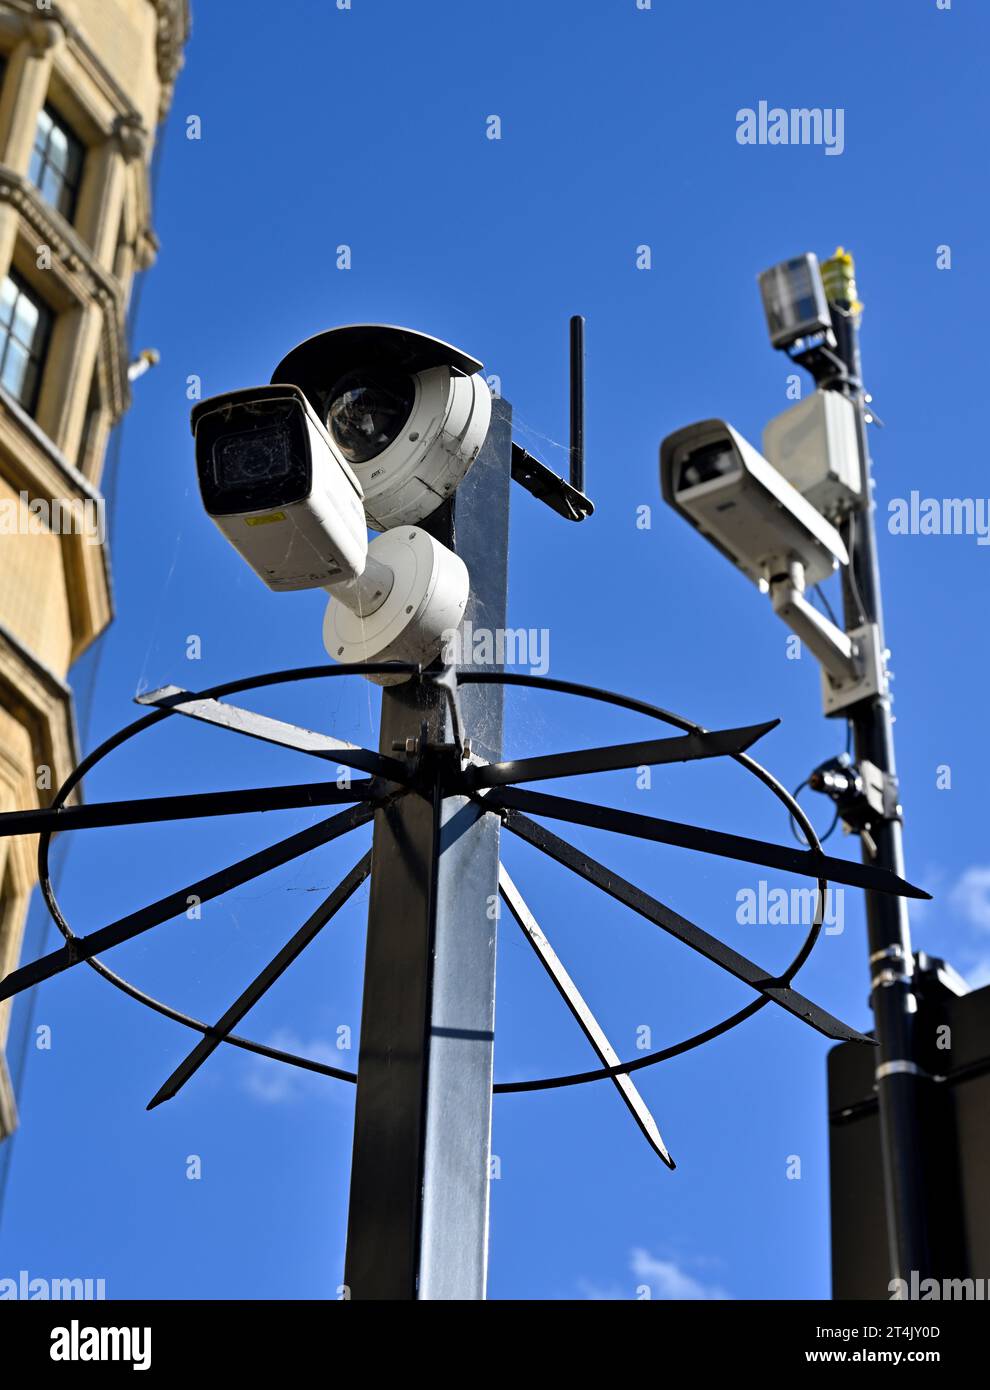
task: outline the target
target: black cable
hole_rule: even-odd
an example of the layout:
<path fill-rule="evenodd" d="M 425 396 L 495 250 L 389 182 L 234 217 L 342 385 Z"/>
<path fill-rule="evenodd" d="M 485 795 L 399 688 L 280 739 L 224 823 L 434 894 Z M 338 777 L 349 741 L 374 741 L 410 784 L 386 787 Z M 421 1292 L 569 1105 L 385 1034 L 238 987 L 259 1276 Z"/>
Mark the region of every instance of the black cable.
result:
<path fill-rule="evenodd" d="M 804 835 L 799 833 L 799 828 L 790 809 L 788 813 L 791 832 L 797 842 L 806 848 L 810 848 L 810 843 Z M 819 837 L 820 844 L 824 844 L 834 832 L 840 818 L 840 814 L 837 808 L 833 819 L 827 831 Z M 809 779 L 804 779 L 793 792 L 793 796 L 796 801 L 800 794 L 809 784 Z"/>

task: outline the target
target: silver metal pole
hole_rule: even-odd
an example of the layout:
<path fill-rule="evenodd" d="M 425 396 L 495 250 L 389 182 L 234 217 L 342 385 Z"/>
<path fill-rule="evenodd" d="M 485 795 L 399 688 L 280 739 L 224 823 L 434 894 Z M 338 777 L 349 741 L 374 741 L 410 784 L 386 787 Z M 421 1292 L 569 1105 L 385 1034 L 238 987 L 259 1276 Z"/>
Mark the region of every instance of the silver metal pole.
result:
<path fill-rule="evenodd" d="M 345 1273 L 345 1283 L 352 1299 L 483 1299 L 486 1289 L 499 843 L 500 819 L 465 797 L 410 794 L 377 815 L 374 838 Z M 483 451 L 452 499 L 423 525 L 463 557 L 471 573 L 471 598 L 466 616 L 477 628 L 505 626 L 512 410 L 499 400 Z M 454 738 L 445 692 L 413 681 L 383 691 L 380 747 L 390 755 L 415 739 L 422 757 Z M 458 697 L 474 750 L 488 760 L 501 756 L 502 688 L 492 683 L 463 687 Z"/>

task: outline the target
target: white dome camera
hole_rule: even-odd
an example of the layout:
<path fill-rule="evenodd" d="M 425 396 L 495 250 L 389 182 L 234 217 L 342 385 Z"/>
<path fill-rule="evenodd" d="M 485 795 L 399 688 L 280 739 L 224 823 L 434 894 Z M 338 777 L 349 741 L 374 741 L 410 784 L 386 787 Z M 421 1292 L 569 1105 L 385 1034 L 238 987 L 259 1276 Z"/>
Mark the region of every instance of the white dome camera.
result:
<path fill-rule="evenodd" d="M 330 654 L 346 661 L 399 661 L 428 664 L 440 654 L 447 634 L 459 625 L 469 596 L 469 577 L 464 561 L 425 532 L 406 526 L 385 532 L 369 545 L 361 483 L 298 386 L 276 384 L 240 390 L 200 402 L 192 412 L 197 472 L 204 508 L 222 533 L 269 588 L 280 592 L 323 587 L 332 599 L 324 624 L 324 640 Z M 373 677 L 382 684 L 406 677 Z"/>
<path fill-rule="evenodd" d="M 415 525 L 449 499 L 477 457 L 489 430 L 492 407 L 490 388 L 479 374 L 481 363 L 447 343 L 409 329 L 378 325 L 353 325 L 317 335 L 292 350 L 277 367 L 272 382 L 290 381 L 300 386 L 343 459 L 351 466 L 362 485 L 367 523 L 376 530 Z"/>

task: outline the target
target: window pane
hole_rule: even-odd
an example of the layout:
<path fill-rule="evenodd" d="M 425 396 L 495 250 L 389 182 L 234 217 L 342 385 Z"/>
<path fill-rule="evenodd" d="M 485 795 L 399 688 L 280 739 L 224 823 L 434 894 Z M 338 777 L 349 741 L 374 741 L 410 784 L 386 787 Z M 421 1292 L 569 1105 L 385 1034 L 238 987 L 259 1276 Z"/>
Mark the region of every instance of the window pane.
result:
<path fill-rule="evenodd" d="M 68 158 L 68 140 L 65 131 L 58 127 L 53 127 L 50 136 L 48 150 L 49 160 L 61 171 L 66 170 Z"/>
<path fill-rule="evenodd" d="M 2 384 L 19 400 L 25 400 L 23 390 L 27 373 L 28 359 L 26 350 L 13 339 L 9 339 L 3 364 L 2 377 Z"/>
<path fill-rule="evenodd" d="M 66 173 L 66 179 L 71 188 L 77 189 L 80 181 L 83 151 L 81 146 L 74 142 L 69 146 Z"/>
<path fill-rule="evenodd" d="M 34 359 L 29 357 L 20 388 L 20 400 L 22 405 L 33 413 L 38 394 L 39 364 Z"/>
<path fill-rule="evenodd" d="M 63 185 L 63 181 L 56 170 L 49 166 L 46 167 L 38 184 L 39 189 L 44 199 L 53 206 L 57 206 Z"/>
<path fill-rule="evenodd" d="M 73 217 L 85 150 L 70 128 L 45 107 L 39 115 L 34 149 L 30 163 L 29 176 L 44 200 L 57 209 L 70 221 Z"/>
<path fill-rule="evenodd" d="M 53 199 L 53 203 L 68 221 L 72 221 L 75 199 L 75 193 L 68 183 L 63 182 L 57 198 Z"/>
<path fill-rule="evenodd" d="M 19 297 L 14 314 L 13 331 L 15 337 L 29 349 L 33 346 L 40 313 L 39 307 L 22 293 Z"/>
<path fill-rule="evenodd" d="M 0 322 L 9 325 L 11 320 L 18 291 L 14 283 L 9 276 L 6 276 L 0 288 Z"/>
<path fill-rule="evenodd" d="M 12 271 L 0 285 L 0 382 L 29 412 L 34 410 L 53 318 L 52 310 Z"/>

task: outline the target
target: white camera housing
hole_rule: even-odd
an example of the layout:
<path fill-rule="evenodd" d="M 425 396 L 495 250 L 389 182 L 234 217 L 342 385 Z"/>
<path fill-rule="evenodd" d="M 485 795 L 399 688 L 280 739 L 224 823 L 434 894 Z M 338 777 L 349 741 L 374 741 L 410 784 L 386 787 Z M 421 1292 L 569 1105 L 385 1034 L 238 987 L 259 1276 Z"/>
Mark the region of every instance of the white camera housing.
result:
<path fill-rule="evenodd" d="M 364 571 L 368 541 L 361 486 L 354 472 L 340 455 L 299 387 L 264 385 L 206 399 L 193 408 L 191 423 L 196 442 L 196 462 L 202 500 L 209 516 L 242 557 L 271 590 L 285 593 L 355 579 Z"/>
<path fill-rule="evenodd" d="M 352 325 L 329 330 L 298 345 L 277 365 L 272 381 L 291 381 L 303 390 L 342 457 L 347 460 L 363 486 L 368 524 L 375 529 L 416 525 L 443 504 L 461 482 L 483 447 L 491 421 L 492 397 L 478 360 L 439 339 L 404 328 L 386 325 Z"/>
<path fill-rule="evenodd" d="M 839 564 L 848 564 L 848 553 L 839 533 L 762 455 L 725 421 L 714 419 L 692 424 L 668 436 L 661 445 L 660 462 L 661 485 L 664 498 L 765 592 L 771 579 L 795 561 L 802 566 L 809 585 L 825 580 Z"/>
<path fill-rule="evenodd" d="M 385 601 L 371 613 L 359 614 L 341 603 L 330 601 L 324 618 L 323 641 L 329 656 L 343 663 L 391 660 L 427 665 L 438 655 L 447 637 L 461 625 L 469 594 L 469 573 L 462 559 L 421 528 L 397 527 L 371 540 L 368 559 L 392 574 L 393 582 Z M 374 682 L 385 686 L 405 680 L 405 676 L 372 676 Z"/>
<path fill-rule="evenodd" d="M 396 661 L 428 665 L 440 655 L 446 638 L 461 623 L 469 596 L 469 574 L 461 558 L 421 529 L 402 527 L 386 531 L 369 544 L 361 484 L 332 441 L 300 388 L 276 384 L 237 391 L 201 402 L 191 413 L 200 490 L 207 513 L 246 562 L 273 591 L 287 591 L 323 587 L 332 598 L 324 620 L 324 641 L 329 654 L 345 662 Z M 370 677 L 379 684 L 393 684 L 408 676 Z"/>
<path fill-rule="evenodd" d="M 763 432 L 763 447 L 766 458 L 815 508 L 828 518 L 834 520 L 863 505 L 861 467 L 855 407 L 851 400 L 834 390 L 816 390 L 811 396 L 773 418 Z"/>

